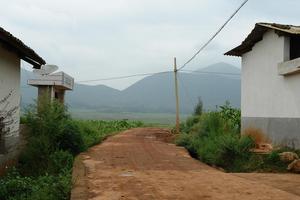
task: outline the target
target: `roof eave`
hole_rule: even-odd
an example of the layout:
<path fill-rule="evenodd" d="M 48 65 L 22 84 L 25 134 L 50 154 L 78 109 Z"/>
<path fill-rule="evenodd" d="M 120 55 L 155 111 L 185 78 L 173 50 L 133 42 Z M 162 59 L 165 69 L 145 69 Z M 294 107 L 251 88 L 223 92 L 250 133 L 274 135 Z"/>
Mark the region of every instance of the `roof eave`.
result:
<path fill-rule="evenodd" d="M 236 56 L 240 57 L 244 54 L 252 50 L 253 46 L 258 42 L 262 40 L 263 34 L 269 30 L 269 28 L 264 26 L 261 26 L 261 23 L 256 23 L 254 28 L 251 32 L 246 38 L 240 45 L 225 53 L 224 55 L 231 56 Z"/>
<path fill-rule="evenodd" d="M 15 37 L 13 35 L 2 28 L 0 26 L 0 43 L 7 49 L 11 51 L 16 53 L 20 58 L 21 59 L 27 62 L 32 65 L 33 65 L 33 68 L 35 68 L 39 69 L 41 66 L 42 65 L 46 64 L 45 60 L 41 57 L 33 50 L 22 42 L 22 41 Z"/>
<path fill-rule="evenodd" d="M 240 57 L 243 55 L 237 52 L 236 53 L 236 49 L 233 49 L 229 51 L 223 54 L 227 56 L 233 56 Z"/>

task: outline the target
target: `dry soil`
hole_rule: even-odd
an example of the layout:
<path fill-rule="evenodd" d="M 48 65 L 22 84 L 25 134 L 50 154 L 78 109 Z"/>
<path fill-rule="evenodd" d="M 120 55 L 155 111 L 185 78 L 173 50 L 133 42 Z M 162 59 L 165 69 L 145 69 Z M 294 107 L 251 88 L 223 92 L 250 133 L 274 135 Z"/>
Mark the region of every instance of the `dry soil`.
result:
<path fill-rule="evenodd" d="M 109 138 L 101 144 L 93 147 L 86 152 L 79 155 L 76 159 L 73 171 L 73 177 L 74 183 L 71 200 L 83 200 L 87 199 L 94 200 L 156 200 L 160 199 L 173 200 L 236 200 L 300 200 L 299 187 L 300 176 L 296 175 L 281 175 L 276 183 L 272 181 L 272 175 L 268 175 L 264 178 L 260 178 L 260 174 L 227 174 L 210 167 L 190 157 L 185 149 L 166 142 L 172 137 L 167 129 L 151 128 L 135 128 L 137 129 L 128 130 Z M 287 189 L 292 186 L 294 189 Z M 289 185 L 283 186 L 288 182 Z"/>

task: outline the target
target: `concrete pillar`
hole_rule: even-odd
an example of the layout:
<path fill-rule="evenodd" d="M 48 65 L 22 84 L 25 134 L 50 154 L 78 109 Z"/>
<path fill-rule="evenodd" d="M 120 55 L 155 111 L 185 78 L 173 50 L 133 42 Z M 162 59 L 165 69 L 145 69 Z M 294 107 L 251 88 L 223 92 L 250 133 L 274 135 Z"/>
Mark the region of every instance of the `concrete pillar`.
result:
<path fill-rule="evenodd" d="M 54 99 L 58 100 L 59 102 L 64 103 L 65 95 L 65 90 L 56 88 L 54 88 Z"/>
<path fill-rule="evenodd" d="M 55 86 L 38 86 L 38 101 L 41 102 L 43 98 L 45 98 L 49 100 L 49 101 L 53 101 L 55 99 L 62 103 L 64 103 L 65 95 L 65 90 L 63 89 L 61 89 Z"/>
<path fill-rule="evenodd" d="M 38 101 L 42 100 L 42 98 L 46 98 L 50 100 L 52 100 L 53 96 L 53 86 L 38 86 Z"/>

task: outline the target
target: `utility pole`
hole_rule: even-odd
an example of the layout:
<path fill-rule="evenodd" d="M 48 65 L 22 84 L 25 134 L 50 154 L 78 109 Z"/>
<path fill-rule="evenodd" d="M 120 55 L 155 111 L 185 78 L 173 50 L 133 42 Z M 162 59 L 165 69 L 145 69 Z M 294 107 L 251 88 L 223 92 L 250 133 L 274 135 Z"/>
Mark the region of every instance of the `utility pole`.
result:
<path fill-rule="evenodd" d="M 176 133 L 179 133 L 180 131 L 180 126 L 179 111 L 179 101 L 178 86 L 178 80 L 177 75 L 178 75 L 177 71 L 178 73 L 177 67 L 176 56 L 174 59 L 174 71 L 175 85 L 175 89 L 176 105 Z"/>

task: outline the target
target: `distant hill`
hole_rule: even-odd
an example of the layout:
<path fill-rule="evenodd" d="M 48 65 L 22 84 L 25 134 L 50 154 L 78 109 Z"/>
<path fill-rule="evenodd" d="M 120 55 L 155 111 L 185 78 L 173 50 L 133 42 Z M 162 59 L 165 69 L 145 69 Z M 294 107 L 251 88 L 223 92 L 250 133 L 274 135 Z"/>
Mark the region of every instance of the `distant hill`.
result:
<path fill-rule="evenodd" d="M 77 108 L 82 108 L 93 109 L 97 108 L 104 109 L 118 105 L 118 99 L 121 94 L 121 91 L 114 89 L 104 85 L 90 86 L 89 85 L 75 84 L 74 90 L 70 92 L 67 92 L 66 100 L 68 104 L 72 107 Z"/>
<path fill-rule="evenodd" d="M 74 91 L 67 93 L 66 100 L 67 104 L 72 108 L 78 108 L 91 109 L 103 112 L 150 112 L 171 113 L 175 112 L 174 83 L 174 77 L 173 73 L 168 73 L 164 74 L 159 74 L 147 77 L 137 82 L 126 89 L 121 91 L 103 85 L 91 86 L 87 85 L 75 84 Z M 240 77 L 235 75 L 230 76 L 211 73 L 185 73 L 179 72 L 180 107 L 181 112 L 188 113 L 192 112 L 194 107 L 197 102 L 198 97 L 201 97 L 204 103 L 205 109 L 214 109 L 216 105 L 222 105 L 228 99 L 234 107 L 240 107 Z M 29 104 L 36 95 L 37 91 L 32 87 L 26 87 L 26 78 L 33 75 L 29 72 L 22 71 L 22 105 Z M 218 63 L 196 71 L 226 73 L 240 73 L 240 69 L 231 65 L 224 63 Z"/>
<path fill-rule="evenodd" d="M 24 107 L 26 105 L 33 103 L 33 99 L 36 99 L 37 95 L 37 88 L 27 85 L 27 80 L 32 78 L 34 77 L 33 73 L 22 68 L 21 69 L 21 106 Z"/>

